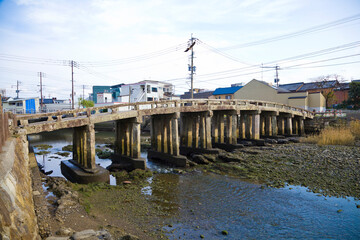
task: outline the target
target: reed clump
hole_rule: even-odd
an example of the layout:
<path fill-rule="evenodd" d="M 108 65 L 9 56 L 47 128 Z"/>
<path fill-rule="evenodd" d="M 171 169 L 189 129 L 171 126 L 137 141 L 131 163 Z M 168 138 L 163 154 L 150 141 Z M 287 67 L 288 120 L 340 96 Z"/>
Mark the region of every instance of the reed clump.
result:
<path fill-rule="evenodd" d="M 360 139 L 360 120 L 352 120 L 349 125 L 350 125 L 350 129 L 352 133 L 355 137 L 356 139 Z"/>
<path fill-rule="evenodd" d="M 355 137 L 357 133 L 360 138 L 360 121 L 358 121 L 356 126 L 356 131 L 358 131 L 356 134 L 354 131 L 354 124 L 352 121 L 348 126 L 336 127 L 328 127 L 324 129 L 318 135 L 314 135 L 308 136 L 305 140 L 304 138 L 304 142 L 310 143 L 314 143 L 320 145 L 354 145 L 355 143 Z"/>

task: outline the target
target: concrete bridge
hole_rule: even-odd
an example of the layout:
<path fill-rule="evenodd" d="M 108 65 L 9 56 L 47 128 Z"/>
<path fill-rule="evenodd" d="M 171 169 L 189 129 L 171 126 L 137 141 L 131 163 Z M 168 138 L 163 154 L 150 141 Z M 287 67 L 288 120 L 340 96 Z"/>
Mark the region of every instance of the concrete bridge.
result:
<path fill-rule="evenodd" d="M 242 139 L 257 140 L 263 137 L 274 137 L 278 135 L 304 135 L 304 120 L 313 118 L 313 114 L 305 110 L 281 104 L 261 101 L 245 100 L 172 100 L 168 101 L 147 102 L 123 104 L 51 113 L 26 115 L 15 115 L 11 117 L 13 131 L 23 134 L 31 134 L 68 128 L 73 128 L 73 160 L 62 162 L 63 174 L 71 180 L 81 182 L 84 176 L 89 181 L 105 180 L 109 178 L 107 171 L 95 164 L 95 137 L 94 124 L 104 122 L 115 121 L 116 133 L 114 156 L 113 161 L 120 159 L 131 164 L 133 168 L 145 168 L 145 160 L 140 158 L 140 126 L 145 116 L 149 116 L 151 120 L 151 148 L 148 152 L 148 157 L 162 160 L 178 166 L 186 166 L 186 153 L 197 152 L 203 153 L 217 151 L 213 148 L 224 148 L 237 145 L 238 140 Z"/>

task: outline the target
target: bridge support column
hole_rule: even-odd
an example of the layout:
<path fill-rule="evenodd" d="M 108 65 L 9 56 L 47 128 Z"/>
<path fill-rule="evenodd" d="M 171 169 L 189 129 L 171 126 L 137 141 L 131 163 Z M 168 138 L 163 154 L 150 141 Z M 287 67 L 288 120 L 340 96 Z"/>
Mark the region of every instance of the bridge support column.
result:
<path fill-rule="evenodd" d="M 181 122 L 180 133 L 181 131 L 180 153 L 183 155 L 189 155 L 192 153 L 218 153 L 218 150 L 212 148 L 212 139 L 211 135 L 212 131 L 212 119 L 220 117 L 216 115 L 213 117 L 213 111 L 207 111 L 205 112 L 181 113 Z M 221 125 L 217 125 L 217 128 L 213 127 L 213 134 L 217 134 L 219 140 L 219 134 L 225 130 L 218 130 L 223 127 Z M 215 128 L 218 131 L 214 131 Z"/>
<path fill-rule="evenodd" d="M 96 168 L 94 167 L 96 166 L 95 161 L 95 135 L 94 124 L 84 126 L 80 127 L 76 127 L 74 128 L 73 137 L 73 159 L 76 163 L 80 165 L 85 169 L 91 171 Z"/>
<path fill-rule="evenodd" d="M 264 133 L 261 135 L 264 136 L 270 137 L 278 135 L 277 134 L 277 120 L 276 116 L 278 115 L 278 112 L 266 111 L 268 112 L 263 111 L 261 114 L 264 120 Z"/>
<path fill-rule="evenodd" d="M 292 135 L 292 117 L 286 117 L 286 134 L 288 135 Z"/>
<path fill-rule="evenodd" d="M 266 116 L 262 115 L 260 115 L 260 136 L 265 136 L 266 134 Z"/>
<path fill-rule="evenodd" d="M 170 114 L 156 115 L 151 116 L 151 150 L 148 150 L 148 158 L 160 160 L 179 167 L 185 167 L 187 162 L 187 158 L 181 155 L 180 154 L 178 124 L 179 112 L 174 114 Z M 187 142 L 193 144 L 193 135 L 189 125 L 192 122 L 186 121 L 181 128 L 184 134 L 185 130 L 188 134 L 187 136 L 183 135 L 181 137 L 187 137 Z M 198 136 L 194 138 L 198 140 Z"/>
<path fill-rule="evenodd" d="M 239 129 L 239 138 L 242 139 L 246 139 L 246 129 L 247 115 L 242 113 L 240 114 Z"/>
<path fill-rule="evenodd" d="M 278 119 L 278 134 L 281 135 L 285 135 L 285 118 L 281 116 L 279 116 Z"/>
<path fill-rule="evenodd" d="M 239 113 L 234 110 L 222 110 L 220 111 L 214 111 L 213 124 L 213 147 L 228 150 L 230 151 L 241 146 L 237 144 L 238 134 L 238 117 Z"/>
<path fill-rule="evenodd" d="M 123 168 L 127 170 L 140 169 L 146 169 L 146 163 L 145 159 L 141 158 L 140 133 L 141 129 L 140 128 L 141 121 L 137 118 L 128 118 L 130 119 L 117 120 L 115 123 L 115 145 L 114 154 L 112 158 L 113 162 L 111 167 L 118 168 Z"/>
<path fill-rule="evenodd" d="M 278 135 L 278 129 L 277 120 L 277 116 L 275 115 L 273 116 L 271 116 L 271 124 L 272 132 L 272 136 L 274 136 Z"/>
<path fill-rule="evenodd" d="M 272 129 L 273 131 L 272 124 L 272 116 L 266 116 L 265 119 L 266 123 L 265 121 L 265 135 L 268 136 L 273 136 L 273 134 Z"/>
<path fill-rule="evenodd" d="M 84 126 L 78 127 L 74 127 L 73 138 L 73 160 L 63 161 L 61 163 L 61 171 L 64 176 L 69 180 L 73 182 L 81 183 L 100 182 L 109 182 L 109 172 L 96 164 L 95 161 L 95 135 L 94 124 L 90 124 Z"/>
<path fill-rule="evenodd" d="M 304 119 L 302 116 L 299 120 L 299 134 L 300 136 L 304 136 L 305 134 L 305 132 Z"/>
<path fill-rule="evenodd" d="M 256 113 L 258 114 L 253 114 L 252 117 L 253 119 L 251 129 L 252 127 L 252 138 L 253 140 L 257 140 L 260 139 L 260 113 Z"/>

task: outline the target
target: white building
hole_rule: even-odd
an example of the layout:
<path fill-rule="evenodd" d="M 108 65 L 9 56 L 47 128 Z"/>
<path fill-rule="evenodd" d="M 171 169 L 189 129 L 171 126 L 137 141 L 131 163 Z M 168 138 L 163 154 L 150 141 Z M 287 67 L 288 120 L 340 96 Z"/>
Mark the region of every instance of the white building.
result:
<path fill-rule="evenodd" d="M 4 111 L 7 111 L 12 112 L 16 114 L 31 114 L 38 113 L 39 111 L 39 97 L 34 97 L 36 98 L 23 98 L 13 99 L 11 98 L 6 101 L 2 102 Z"/>
<path fill-rule="evenodd" d="M 131 84 L 126 84 L 121 86 L 120 97 L 119 102 L 142 102 L 152 101 L 165 100 L 169 100 L 173 99 L 174 94 L 175 90 L 173 85 L 169 83 L 150 80 L 145 80 L 140 82 Z M 130 101 L 129 100 L 130 97 Z"/>
<path fill-rule="evenodd" d="M 109 103 L 113 102 L 112 95 L 113 94 L 108 92 L 105 92 L 101 93 L 97 93 L 97 103 L 101 104 L 104 103 Z"/>

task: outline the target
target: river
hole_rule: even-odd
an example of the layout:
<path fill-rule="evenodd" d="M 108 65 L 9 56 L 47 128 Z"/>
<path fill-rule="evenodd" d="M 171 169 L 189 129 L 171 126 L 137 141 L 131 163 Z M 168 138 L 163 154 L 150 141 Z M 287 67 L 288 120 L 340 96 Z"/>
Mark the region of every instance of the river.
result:
<path fill-rule="evenodd" d="M 163 165 L 149 161 L 147 161 L 148 168 L 161 173 L 156 175 L 148 180 L 149 185 L 143 188 L 143 194 L 154 195 L 162 202 L 172 203 L 178 209 L 176 214 L 170 217 L 171 226 L 164 227 L 170 239 L 199 239 L 201 234 L 207 239 L 277 239 L 281 238 L 332 239 L 360 239 L 360 209 L 355 207 L 360 201 L 353 198 L 346 198 L 326 197 L 307 191 L 307 188 L 299 186 L 288 186 L 284 188 L 271 188 L 230 177 L 208 173 L 196 172 L 184 175 L 171 173 L 172 169 Z M 48 144 L 53 146 L 48 154 L 36 156 L 38 163 L 44 166 L 44 171 L 53 171 L 49 176 L 61 176 L 60 161 L 71 159 L 71 155 L 64 157 L 55 153 L 62 152 L 62 146 L 72 144 L 72 130 L 64 130 L 60 132 L 45 133 L 29 136 L 30 145 L 35 146 L 39 144 Z M 96 132 L 96 146 L 103 148 L 107 142 L 115 137 L 113 132 Z M 96 162 L 105 167 L 111 164 L 111 159 L 100 159 L 96 156 Z M 116 184 L 115 178 L 111 177 L 110 184 Z M 222 235 L 223 230 L 227 231 L 229 235 Z M 146 152 L 142 152 L 142 157 L 146 158 Z"/>

